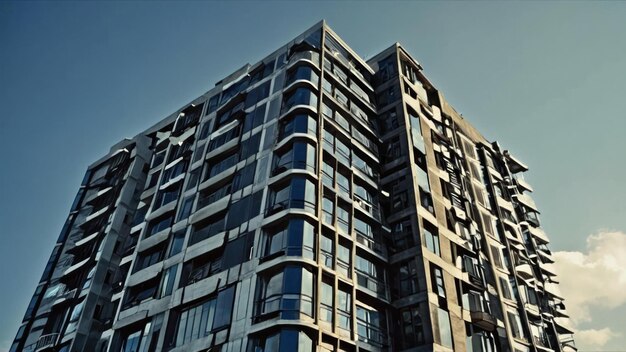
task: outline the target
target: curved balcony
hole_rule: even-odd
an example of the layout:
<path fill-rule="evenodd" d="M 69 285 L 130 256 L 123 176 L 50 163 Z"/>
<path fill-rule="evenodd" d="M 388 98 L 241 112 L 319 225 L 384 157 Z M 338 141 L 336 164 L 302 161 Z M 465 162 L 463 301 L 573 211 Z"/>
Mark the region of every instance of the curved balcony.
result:
<path fill-rule="evenodd" d="M 312 108 L 314 112 L 317 112 L 317 105 L 318 97 L 312 90 L 307 87 L 298 87 L 287 93 L 286 93 L 283 101 L 283 105 L 281 109 L 281 115 L 296 109 L 299 106 Z"/>
<path fill-rule="evenodd" d="M 299 51 L 294 53 L 289 57 L 288 64 L 288 68 L 294 65 L 299 61 L 303 61 L 311 63 L 319 69 L 320 56 L 318 52 L 312 51 Z"/>

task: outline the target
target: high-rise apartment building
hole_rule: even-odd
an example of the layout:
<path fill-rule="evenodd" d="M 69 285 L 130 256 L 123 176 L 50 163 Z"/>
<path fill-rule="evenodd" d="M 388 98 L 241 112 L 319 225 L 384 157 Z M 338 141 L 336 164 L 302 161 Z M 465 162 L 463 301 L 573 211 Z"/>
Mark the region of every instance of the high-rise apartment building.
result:
<path fill-rule="evenodd" d="M 556 289 L 548 238 L 540 228 L 537 208 L 529 194 L 532 190 L 520 175 L 528 168 L 497 143 L 488 141 L 455 111 L 423 74 L 420 65 L 397 43 L 365 63 L 322 21 L 257 64 L 246 66 L 217 83 L 213 89 L 135 137 L 118 142 L 109 153 L 89 167 L 44 273 L 29 305 L 11 351 L 103 351 L 144 352 L 163 351 L 280 352 L 295 351 L 468 351 L 539 352 L 575 350 L 562 299 Z"/>

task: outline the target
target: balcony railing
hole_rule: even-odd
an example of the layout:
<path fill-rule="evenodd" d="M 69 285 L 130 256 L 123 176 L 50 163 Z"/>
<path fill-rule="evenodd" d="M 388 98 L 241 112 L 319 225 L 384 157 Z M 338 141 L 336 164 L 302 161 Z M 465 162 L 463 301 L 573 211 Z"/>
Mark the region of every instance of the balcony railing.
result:
<path fill-rule="evenodd" d="M 313 310 L 313 299 L 311 296 L 304 294 L 276 294 L 257 301 L 257 306 L 262 311 L 253 318 L 253 323 L 257 323 L 263 321 L 274 318 L 278 318 L 290 320 L 300 319 L 301 314 L 312 316 Z"/>
<path fill-rule="evenodd" d="M 54 347 L 58 341 L 59 333 L 51 333 L 53 334 L 42 335 L 38 340 L 35 349 L 35 351 L 42 351 L 46 349 Z"/>
<path fill-rule="evenodd" d="M 368 236 L 357 231 L 356 234 L 356 238 L 357 242 L 365 246 L 375 252 L 382 255 L 386 255 L 385 249 L 383 244 L 379 242 L 374 238 Z"/>
<path fill-rule="evenodd" d="M 305 200 L 296 199 L 288 200 L 277 202 L 270 206 L 266 211 L 266 216 L 272 215 L 283 210 L 291 209 L 292 208 L 305 209 L 309 211 L 315 211 L 316 204 L 314 202 L 310 202 Z"/>
<path fill-rule="evenodd" d="M 358 340 L 367 343 L 371 345 L 382 347 L 387 345 L 388 341 L 386 332 L 380 328 L 360 319 L 357 319 L 357 330 Z"/>
<path fill-rule="evenodd" d="M 358 285 L 376 293 L 378 297 L 382 298 L 386 298 L 386 294 L 385 289 L 386 286 L 384 280 L 373 277 L 366 273 L 356 270 L 357 277 L 357 281 Z"/>

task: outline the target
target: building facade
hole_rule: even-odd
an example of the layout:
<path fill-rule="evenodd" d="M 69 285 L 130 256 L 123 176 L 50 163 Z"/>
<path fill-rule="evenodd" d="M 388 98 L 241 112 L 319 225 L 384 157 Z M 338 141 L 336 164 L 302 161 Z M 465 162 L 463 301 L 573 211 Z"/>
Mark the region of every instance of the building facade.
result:
<path fill-rule="evenodd" d="M 547 237 L 540 228 L 538 211 L 529 193 L 533 190 L 520 176 L 528 168 L 497 143 L 488 141 L 448 104 L 423 74 L 420 65 L 397 43 L 366 62 L 346 45 L 323 21 L 256 64 L 245 66 L 216 84 L 213 89 L 132 139 L 123 140 L 89 167 L 10 351 L 112 351 L 119 352 L 188 351 L 254 352 L 287 351 L 575 351 L 562 298 L 558 291 Z"/>

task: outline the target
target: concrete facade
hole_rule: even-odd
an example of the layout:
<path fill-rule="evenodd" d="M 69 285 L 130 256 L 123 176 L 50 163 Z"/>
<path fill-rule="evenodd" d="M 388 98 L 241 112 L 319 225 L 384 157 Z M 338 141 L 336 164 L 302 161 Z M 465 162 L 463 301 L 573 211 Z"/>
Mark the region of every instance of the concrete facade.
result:
<path fill-rule="evenodd" d="M 365 62 L 322 21 L 255 65 L 247 65 L 217 83 L 215 87 L 149 129 L 112 147 L 110 153 L 90 166 L 10 351 L 222 351 L 575 351 L 564 305 L 556 287 L 548 239 L 541 229 L 530 187 L 521 175 L 528 168 L 496 142 L 489 142 L 447 103 L 444 97 L 423 75 L 421 66 L 398 43 Z"/>

